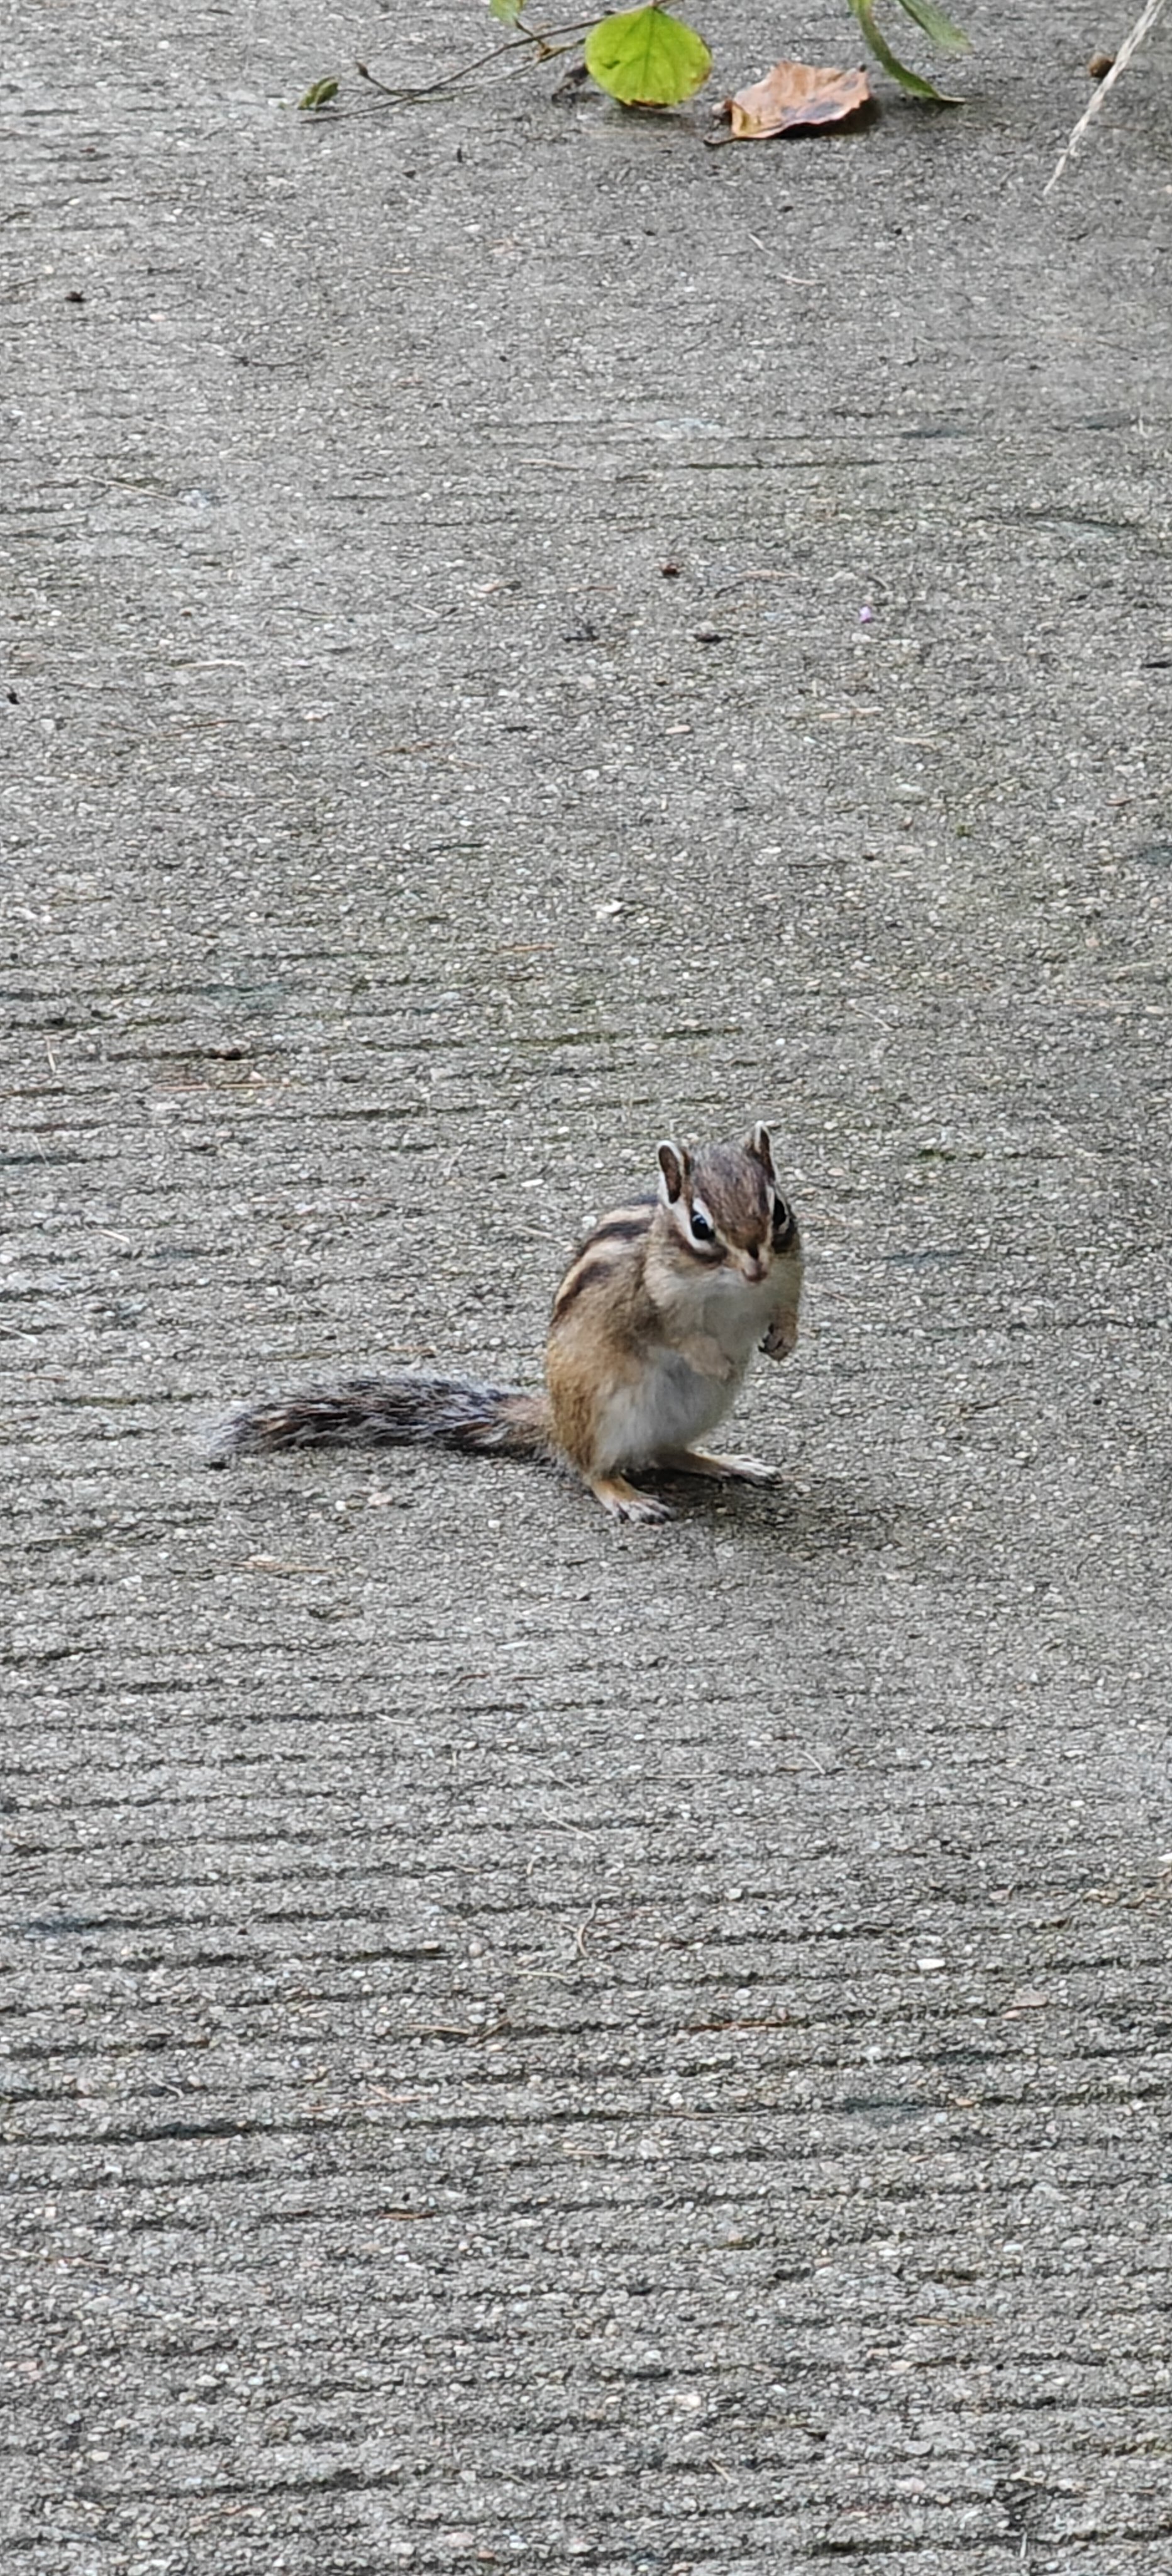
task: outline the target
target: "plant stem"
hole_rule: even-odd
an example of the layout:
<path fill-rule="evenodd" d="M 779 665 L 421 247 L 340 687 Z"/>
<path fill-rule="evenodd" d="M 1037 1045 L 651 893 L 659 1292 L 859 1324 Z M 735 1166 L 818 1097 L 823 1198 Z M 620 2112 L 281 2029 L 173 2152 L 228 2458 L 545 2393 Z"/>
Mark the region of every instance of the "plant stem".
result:
<path fill-rule="evenodd" d="M 568 22 L 547 28 L 528 30 L 430 82 L 411 87 L 391 87 L 378 80 L 361 62 L 356 66 L 362 78 L 390 103 L 403 103 L 445 93 L 459 83 L 500 60 L 504 55 L 535 49 L 539 59 L 551 59 L 570 48 L 555 41 L 560 38 L 571 37 L 590 30 L 607 14 L 604 10 L 577 22 Z"/>

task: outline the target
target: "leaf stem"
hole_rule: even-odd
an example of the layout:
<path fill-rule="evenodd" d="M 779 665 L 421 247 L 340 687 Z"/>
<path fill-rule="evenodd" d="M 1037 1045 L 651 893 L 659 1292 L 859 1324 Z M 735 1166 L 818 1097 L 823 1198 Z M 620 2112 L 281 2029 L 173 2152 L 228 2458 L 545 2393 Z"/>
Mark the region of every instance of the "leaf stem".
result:
<path fill-rule="evenodd" d="M 356 67 L 364 81 L 390 103 L 403 103 L 445 93 L 474 74 L 500 61 L 506 55 L 526 51 L 536 51 L 539 60 L 551 59 L 570 48 L 554 40 L 574 36 L 594 28 L 608 12 L 602 11 L 581 20 L 543 28 L 529 29 L 429 82 L 414 86 L 392 87 L 379 80 L 360 62 Z"/>

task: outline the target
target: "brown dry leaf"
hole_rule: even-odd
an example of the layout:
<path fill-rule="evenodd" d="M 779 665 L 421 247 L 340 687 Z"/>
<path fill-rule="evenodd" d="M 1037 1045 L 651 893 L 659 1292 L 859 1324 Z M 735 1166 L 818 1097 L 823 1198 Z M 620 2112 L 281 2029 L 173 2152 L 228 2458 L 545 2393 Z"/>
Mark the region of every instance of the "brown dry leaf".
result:
<path fill-rule="evenodd" d="M 767 139 L 790 130 L 833 123 L 852 115 L 873 98 L 867 73 L 862 69 L 815 68 L 782 59 L 761 80 L 737 93 L 727 104 L 733 139 Z"/>

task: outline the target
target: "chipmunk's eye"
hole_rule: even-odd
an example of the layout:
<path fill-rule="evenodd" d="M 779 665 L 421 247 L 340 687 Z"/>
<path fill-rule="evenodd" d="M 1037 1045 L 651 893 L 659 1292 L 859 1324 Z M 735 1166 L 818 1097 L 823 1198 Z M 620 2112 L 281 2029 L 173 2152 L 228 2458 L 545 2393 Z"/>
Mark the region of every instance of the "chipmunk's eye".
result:
<path fill-rule="evenodd" d="M 789 1228 L 791 1221 L 791 1213 L 787 1204 L 780 1194 L 775 1194 L 773 1208 L 773 1228 L 776 1235 L 784 1234 Z"/>
<path fill-rule="evenodd" d="M 697 1242 L 710 1243 L 715 1240 L 715 1227 L 707 1212 L 699 1201 L 692 1203 L 690 1214 L 690 1224 L 693 1237 Z"/>

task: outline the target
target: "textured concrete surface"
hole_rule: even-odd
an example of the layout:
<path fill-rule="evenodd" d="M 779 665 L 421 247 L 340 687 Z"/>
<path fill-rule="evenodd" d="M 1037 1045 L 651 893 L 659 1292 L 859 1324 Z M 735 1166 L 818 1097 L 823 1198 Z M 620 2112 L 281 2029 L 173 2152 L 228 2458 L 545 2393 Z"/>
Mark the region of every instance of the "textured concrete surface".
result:
<path fill-rule="evenodd" d="M 24 11 L 5 44 L 4 665 L 8 1550 L 4 2564 L 33 2576 L 372 2576 L 384 2570 L 594 2566 L 612 2576 L 787 2576 L 840 2559 L 900 2576 L 1153 2576 L 1172 2567 L 1169 2237 L 1168 1387 L 1170 738 L 1167 37 L 1139 62 L 1059 195 L 1040 190 L 1087 91 L 1081 64 L 1131 13 L 974 7 L 964 114 L 926 117 L 895 101 L 858 136 L 710 154 L 690 129 L 509 86 L 463 106 L 308 127 L 287 102 L 351 56 L 418 73 L 480 40 L 481 15 L 454 0 L 409 27 L 295 1 L 250 9 Z M 609 1193 L 642 1183 L 665 1128 L 716 1132 L 769 1118 L 810 1245 L 808 1336 L 791 1367 L 753 1377 L 737 1429 L 786 1468 L 774 1493 L 685 1494 L 669 1528 L 622 1533 L 554 1478 L 459 1460 L 300 1458 L 209 1476 L 194 1435 L 223 1405 L 269 1386 L 404 1355 L 530 1373 L 560 1260 Z M 705 9 L 726 83 L 781 50 L 853 61 L 844 15 Z"/>

